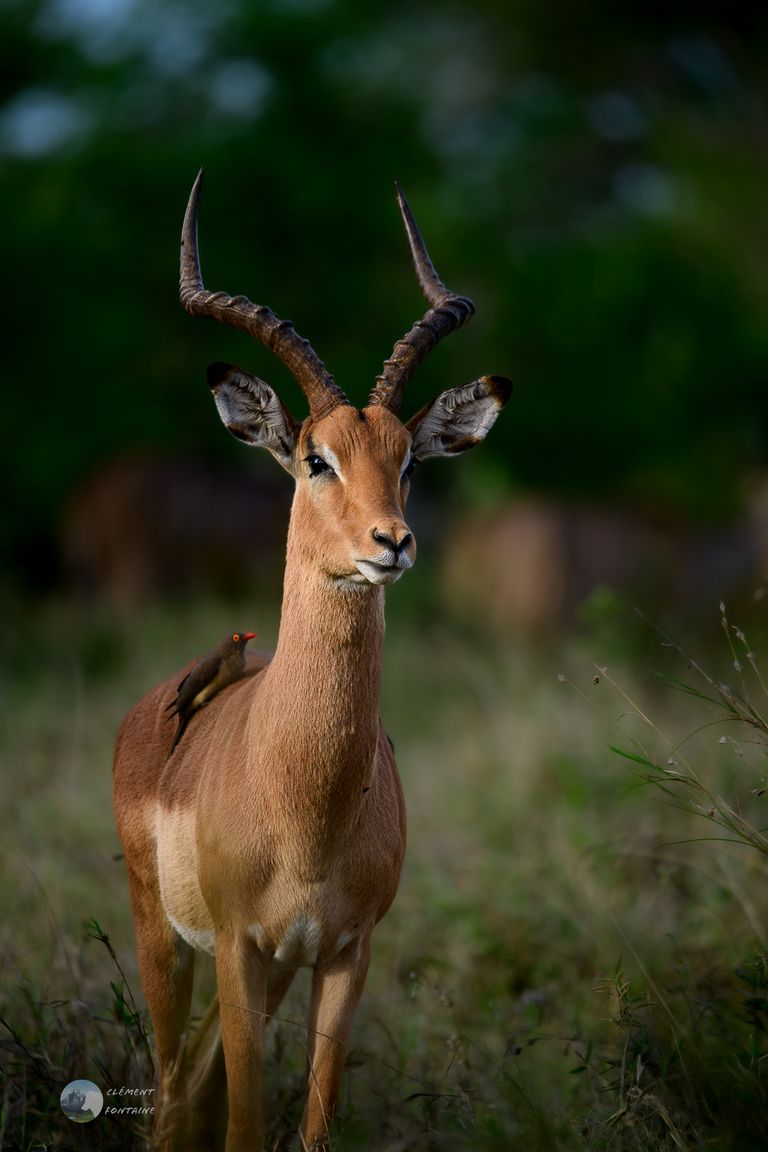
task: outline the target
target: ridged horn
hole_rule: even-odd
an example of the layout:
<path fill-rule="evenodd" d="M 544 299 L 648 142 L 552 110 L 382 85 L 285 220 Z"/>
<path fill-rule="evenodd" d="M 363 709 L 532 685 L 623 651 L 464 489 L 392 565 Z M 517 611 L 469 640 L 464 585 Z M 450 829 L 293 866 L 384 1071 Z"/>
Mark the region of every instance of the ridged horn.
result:
<path fill-rule="evenodd" d="M 474 313 L 474 304 L 470 299 L 455 294 L 446 287 L 437 274 L 402 189 L 396 184 L 397 198 L 405 227 L 413 263 L 421 289 L 430 306 L 427 312 L 395 346 L 389 359 L 385 361 L 383 368 L 369 397 L 369 404 L 384 406 L 397 414 L 401 405 L 404 388 L 417 368 L 439 341 L 467 322 Z"/>
<path fill-rule="evenodd" d="M 270 350 L 291 372 L 307 397 L 312 417 L 318 420 L 339 405 L 350 403 L 307 340 L 300 336 L 289 321 L 280 320 L 267 306 L 255 304 L 244 296 L 232 297 L 222 292 L 211 292 L 205 289 L 201 273 L 198 246 L 198 208 L 203 172 L 201 168 L 191 191 L 183 223 L 180 258 L 180 297 L 182 305 L 191 315 L 209 317 L 249 334 Z"/>

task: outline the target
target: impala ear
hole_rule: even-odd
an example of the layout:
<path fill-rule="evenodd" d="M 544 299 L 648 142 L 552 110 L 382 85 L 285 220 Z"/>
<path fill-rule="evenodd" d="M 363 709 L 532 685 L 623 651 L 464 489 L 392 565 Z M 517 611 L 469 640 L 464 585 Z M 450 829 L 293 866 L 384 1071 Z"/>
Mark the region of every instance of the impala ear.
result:
<path fill-rule="evenodd" d="M 207 377 L 222 422 L 234 436 L 250 445 L 266 448 L 287 471 L 292 472 L 293 451 L 297 438 L 299 426 L 268 384 L 233 365 L 217 362 L 208 366 Z"/>
<path fill-rule="evenodd" d="M 483 376 L 469 384 L 445 391 L 408 421 L 406 426 L 412 437 L 412 452 L 418 459 L 458 454 L 474 446 L 483 440 L 511 395 L 512 383 L 502 376 Z"/>

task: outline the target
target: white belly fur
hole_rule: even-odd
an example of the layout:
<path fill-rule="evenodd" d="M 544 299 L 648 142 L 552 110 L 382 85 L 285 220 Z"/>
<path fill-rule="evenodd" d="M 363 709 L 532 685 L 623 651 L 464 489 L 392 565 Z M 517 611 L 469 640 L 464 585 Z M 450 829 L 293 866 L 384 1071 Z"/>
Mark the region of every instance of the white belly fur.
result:
<path fill-rule="evenodd" d="M 168 919 L 175 931 L 194 948 L 213 954 L 215 936 L 213 923 L 200 891 L 197 875 L 197 855 L 195 829 L 196 819 L 194 810 L 163 810 L 157 821 L 157 856 L 161 896 Z"/>

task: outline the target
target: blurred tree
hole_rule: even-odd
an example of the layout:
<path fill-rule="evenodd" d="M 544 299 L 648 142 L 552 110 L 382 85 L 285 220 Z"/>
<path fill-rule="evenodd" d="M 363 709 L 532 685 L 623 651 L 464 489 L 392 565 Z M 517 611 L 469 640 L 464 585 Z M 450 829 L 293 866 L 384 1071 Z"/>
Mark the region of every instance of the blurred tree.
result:
<path fill-rule="evenodd" d="M 765 49 L 768 14 L 724 3 L 628 4 L 432 0 L 361 5 L 348 0 L 228 0 L 212 6 L 171 0 L 6 0 L 0 9 L 0 204 L 5 222 L 0 247 L 5 283 L 6 365 L 1 414 L 5 501 L 0 543 L 7 571 L 53 580 L 56 525 L 73 486 L 101 461 L 127 449 L 232 453 L 212 413 L 202 373 L 207 360 L 230 358 L 273 380 L 297 412 L 302 401 L 284 369 L 240 335 L 189 321 L 176 301 L 177 241 L 186 196 L 200 162 L 209 170 L 202 206 L 201 247 L 207 284 L 266 301 L 308 335 L 344 387 L 361 402 L 391 345 L 422 311 L 392 195 L 394 177 L 405 185 L 443 277 L 479 304 L 474 325 L 439 348 L 411 386 L 414 410 L 430 393 L 483 372 L 506 372 L 520 384 L 509 414 L 482 460 L 422 480 L 481 488 L 490 482 L 578 493 L 698 519 L 726 517 L 739 505 L 745 473 L 766 463 L 768 425 L 759 390 L 768 368 L 768 249 Z"/>

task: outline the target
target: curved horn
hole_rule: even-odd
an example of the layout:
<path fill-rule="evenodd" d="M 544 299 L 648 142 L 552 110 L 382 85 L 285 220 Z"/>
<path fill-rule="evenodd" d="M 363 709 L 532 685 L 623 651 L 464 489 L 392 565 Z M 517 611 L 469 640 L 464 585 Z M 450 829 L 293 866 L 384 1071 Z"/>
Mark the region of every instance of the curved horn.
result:
<path fill-rule="evenodd" d="M 200 267 L 197 234 L 198 203 L 203 174 L 202 167 L 193 186 L 186 210 L 182 232 L 180 260 L 180 297 L 182 305 L 191 315 L 210 317 L 249 334 L 273 352 L 295 377 L 307 398 L 312 416 L 319 419 L 337 406 L 349 402 L 308 342 L 299 335 L 290 322 L 281 320 L 266 306 L 254 304 L 244 296 L 232 297 L 222 292 L 209 292 L 204 287 Z"/>
<path fill-rule="evenodd" d="M 407 235 L 414 266 L 421 288 L 430 306 L 429 310 L 394 347 L 391 357 L 386 361 L 369 398 L 369 404 L 384 406 L 397 414 L 400 407 L 405 386 L 419 365 L 438 342 L 470 319 L 474 312 L 474 304 L 470 299 L 453 294 L 438 277 L 410 208 L 400 186 L 396 184 L 397 196 Z"/>

